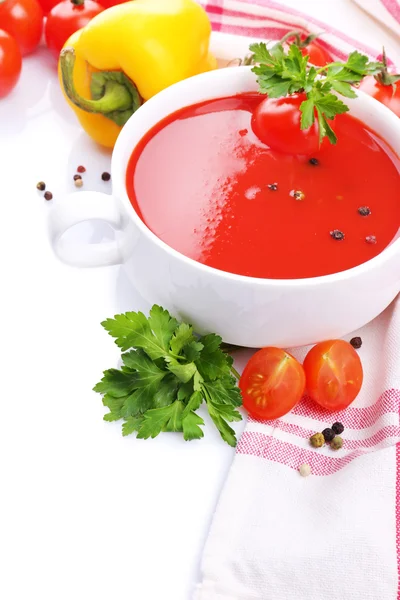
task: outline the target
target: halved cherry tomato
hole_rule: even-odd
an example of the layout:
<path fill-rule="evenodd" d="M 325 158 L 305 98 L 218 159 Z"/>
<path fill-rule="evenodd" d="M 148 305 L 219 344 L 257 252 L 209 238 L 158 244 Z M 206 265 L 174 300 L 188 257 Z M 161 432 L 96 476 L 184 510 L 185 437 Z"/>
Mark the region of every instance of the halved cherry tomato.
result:
<path fill-rule="evenodd" d="M 128 0 L 99 0 L 99 2 L 104 8 L 108 8 L 113 6 L 127 2 Z"/>
<path fill-rule="evenodd" d="M 391 110 L 400 118 L 400 81 L 387 85 L 381 83 L 373 76 L 367 76 L 361 82 L 359 88 L 360 89 L 376 99 Z"/>
<path fill-rule="evenodd" d="M 22 60 L 21 53 L 18 45 L 14 38 L 6 32 L 0 29 L 0 98 L 5 97 L 14 87 L 18 81 L 21 72 Z"/>
<path fill-rule="evenodd" d="M 59 54 L 65 43 L 73 33 L 86 26 L 91 19 L 105 9 L 98 3 L 92 0 L 64 0 L 49 11 L 45 28 L 45 38 L 47 46 L 58 60 Z"/>
<path fill-rule="evenodd" d="M 0 27 L 14 37 L 19 46 L 23 56 L 33 51 L 38 45 L 41 39 L 43 28 L 43 11 L 37 0 L 0 0 Z"/>
<path fill-rule="evenodd" d="M 291 32 L 291 34 L 287 34 L 283 39 L 283 45 L 287 47 L 292 44 L 294 44 L 298 46 L 303 56 L 308 55 L 309 57 L 308 63 L 317 66 L 324 66 L 333 61 L 332 55 L 315 41 L 316 36 L 312 35 L 307 36 L 298 32 Z"/>
<path fill-rule="evenodd" d="M 313 400 L 325 408 L 332 411 L 341 410 L 347 407 L 355 400 L 361 388 L 363 380 L 363 371 L 361 361 L 356 351 L 348 342 L 341 340 L 332 340 L 317 344 L 308 353 L 303 364 L 306 376 L 307 388 L 308 393 Z"/>
<path fill-rule="evenodd" d="M 319 128 L 316 120 L 310 128 L 302 130 L 300 127 L 301 113 L 300 108 L 301 103 L 306 100 L 306 94 L 300 93 L 286 97 L 278 98 L 266 98 L 260 102 L 252 116 L 252 129 L 259 139 L 273 149 L 282 152 L 292 154 L 313 155 L 319 150 Z"/>
<path fill-rule="evenodd" d="M 244 406 L 250 415 L 258 419 L 275 419 L 287 414 L 300 400 L 305 390 L 305 374 L 302 366 L 292 355 L 281 349 L 272 347 L 268 347 L 260 350 L 254 354 L 247 364 L 240 379 L 239 384 L 242 394 Z"/>

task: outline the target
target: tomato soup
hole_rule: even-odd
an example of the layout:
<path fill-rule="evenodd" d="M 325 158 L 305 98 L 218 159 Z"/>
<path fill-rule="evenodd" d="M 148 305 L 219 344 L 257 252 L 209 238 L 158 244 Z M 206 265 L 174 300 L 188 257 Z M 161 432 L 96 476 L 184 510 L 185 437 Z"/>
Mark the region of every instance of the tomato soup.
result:
<path fill-rule="evenodd" d="M 133 151 L 127 171 L 127 189 L 133 207 L 150 230 L 168 245 L 188 257 L 206 265 L 228 272 L 260 278 L 290 279 L 320 276 L 342 271 L 363 263 L 377 255 L 399 235 L 400 213 L 400 161 L 382 139 L 361 122 L 347 114 L 337 116 L 333 125 L 339 140 L 335 146 L 325 140 L 317 155 L 310 157 L 278 153 L 260 142 L 251 129 L 252 115 L 261 98 L 258 94 L 243 94 L 237 96 L 213 100 L 187 107 L 168 116 L 149 131 Z"/>

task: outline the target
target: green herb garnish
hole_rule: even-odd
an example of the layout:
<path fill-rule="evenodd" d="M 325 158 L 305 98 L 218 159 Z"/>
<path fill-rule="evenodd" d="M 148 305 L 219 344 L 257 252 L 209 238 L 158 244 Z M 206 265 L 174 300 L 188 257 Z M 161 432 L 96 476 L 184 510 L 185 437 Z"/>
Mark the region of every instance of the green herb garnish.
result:
<path fill-rule="evenodd" d="M 160 306 L 154 305 L 148 318 L 141 312 L 128 312 L 106 320 L 102 324 L 123 351 L 121 369 L 110 369 L 104 372 L 102 380 L 94 387 L 94 391 L 103 394 L 103 404 L 110 409 L 103 419 L 107 421 L 125 420 L 121 429 L 124 436 L 136 432 L 138 438 L 155 438 L 161 431 L 182 432 L 185 440 L 202 438 L 204 421 L 196 412 L 204 400 L 210 416 L 224 441 L 232 446 L 236 445 L 235 432 L 227 423 L 243 419 L 237 409 L 242 403 L 241 394 L 236 381 L 240 376 L 233 367 L 233 358 L 221 350 L 222 339 L 214 334 L 196 337 L 190 325 L 179 322 Z"/>
<path fill-rule="evenodd" d="M 319 135 L 320 143 L 326 135 L 332 144 L 336 144 L 337 138 L 328 121 L 334 119 L 335 115 L 347 112 L 349 108 L 334 92 L 349 98 L 355 98 L 357 95 L 351 86 L 358 83 L 367 75 L 373 75 L 380 72 L 384 65 L 380 62 L 370 62 L 367 56 L 360 54 L 357 50 L 351 53 L 346 62 L 333 62 L 321 68 L 317 68 L 308 64 L 308 56 L 303 56 L 296 44 L 292 44 L 286 53 L 281 43 L 276 44 L 269 49 L 264 42 L 250 45 L 250 50 L 253 54 L 252 61 L 256 63 L 252 70 L 257 75 L 260 91 L 272 98 L 276 98 L 300 92 L 305 92 L 307 99 L 299 106 L 302 113 L 301 124 L 301 129 L 307 129 L 314 123 L 316 112 L 319 126 Z"/>

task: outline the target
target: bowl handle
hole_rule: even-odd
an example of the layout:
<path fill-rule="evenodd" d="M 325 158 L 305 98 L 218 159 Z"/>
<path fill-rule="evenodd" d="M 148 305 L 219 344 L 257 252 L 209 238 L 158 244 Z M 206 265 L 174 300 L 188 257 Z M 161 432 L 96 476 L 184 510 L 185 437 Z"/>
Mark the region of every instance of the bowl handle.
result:
<path fill-rule="evenodd" d="M 48 222 L 49 233 L 55 254 L 65 263 L 79 267 L 94 267 L 118 264 L 123 261 L 117 240 L 96 244 L 84 243 L 62 238 L 67 230 L 82 222 L 93 220 L 102 220 L 111 225 L 115 230 L 119 230 L 121 225 L 121 216 L 115 200 L 112 196 L 103 193 L 90 191 L 85 191 L 70 194 L 55 202 L 51 209 Z"/>

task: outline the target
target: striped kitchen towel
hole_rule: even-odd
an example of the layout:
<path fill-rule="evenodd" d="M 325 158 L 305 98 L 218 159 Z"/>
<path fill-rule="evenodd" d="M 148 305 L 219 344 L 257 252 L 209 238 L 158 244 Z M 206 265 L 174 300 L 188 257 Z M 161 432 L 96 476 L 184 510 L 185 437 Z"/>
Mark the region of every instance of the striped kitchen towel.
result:
<path fill-rule="evenodd" d="M 216 509 L 202 559 L 200 581 L 195 592 L 195 600 L 321 600 L 332 597 L 347 600 L 400 600 L 400 297 L 378 318 L 354 334 L 362 337 L 363 345 L 359 351 L 365 374 L 363 389 L 354 403 L 344 411 L 329 414 L 306 398 L 289 414 L 272 422 L 259 422 L 249 419 L 239 442 L 234 460 Z M 322 34 L 317 41 L 337 59 L 344 59 L 355 47 L 373 58 L 379 57 L 380 49 L 366 46 L 319 21 L 269 0 L 213 0 L 202 2 L 209 14 L 214 30 L 261 39 L 278 39 L 291 30 Z M 344 423 L 344 447 L 337 453 L 327 446 L 320 449 L 311 449 L 308 439 L 311 434 L 330 426 L 335 420 Z M 389 25 L 387 12 L 395 22 L 400 19 L 397 0 L 355 0 Z M 299 475 L 299 468 L 304 462 L 311 467 L 311 475 L 305 479 Z M 308 348 L 291 350 L 299 360 L 303 360 Z M 250 355 L 245 350 L 237 365 L 240 371 Z"/>
<path fill-rule="evenodd" d="M 287 33 L 294 30 L 301 31 L 307 34 L 318 34 L 318 44 L 330 53 L 335 60 L 345 60 L 350 52 L 357 49 L 374 59 L 381 57 L 382 48 L 369 46 L 337 30 L 329 25 L 318 20 L 295 9 L 284 6 L 272 0 L 198 0 L 206 9 L 212 24 L 213 30 L 233 34 L 268 40 L 277 40 Z M 388 14 L 400 21 L 399 13 L 400 9 L 397 0 L 356 0 L 367 12 L 371 4 L 371 14 L 375 14 L 372 9 L 377 5 L 386 5 Z M 393 64 L 389 56 L 388 63 Z M 329 0 L 331 4 L 335 0 Z M 386 20 L 386 14 L 382 17 Z M 323 2 L 328 0 L 318 0 Z"/>
<path fill-rule="evenodd" d="M 238 444 L 236 455 L 217 506 L 201 563 L 201 581 L 195 593 L 196 600 L 323 600 L 330 597 L 346 600 L 400 600 L 399 570 L 400 558 L 400 296 L 378 319 L 353 334 L 362 337 L 363 344 L 359 351 L 365 375 L 362 391 L 354 403 L 344 411 L 331 414 L 305 398 L 290 414 L 271 422 L 249 420 Z M 335 453 L 329 446 L 314 450 L 309 443 L 310 435 L 332 425 L 337 420 L 344 424 L 344 447 Z M 303 463 L 311 466 L 311 476 L 303 478 L 298 469 Z M 290 350 L 301 361 L 308 348 Z M 249 355 L 245 355 L 237 366 L 242 368 Z"/>
<path fill-rule="evenodd" d="M 384 26 L 388 28 L 398 37 L 400 36 L 400 4 L 399 0 L 353 0 L 357 4 L 366 12 L 370 14 L 371 17 L 378 21 Z"/>

